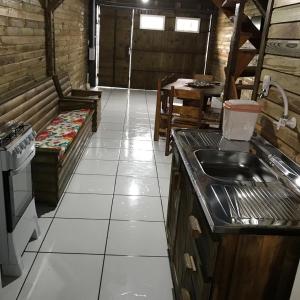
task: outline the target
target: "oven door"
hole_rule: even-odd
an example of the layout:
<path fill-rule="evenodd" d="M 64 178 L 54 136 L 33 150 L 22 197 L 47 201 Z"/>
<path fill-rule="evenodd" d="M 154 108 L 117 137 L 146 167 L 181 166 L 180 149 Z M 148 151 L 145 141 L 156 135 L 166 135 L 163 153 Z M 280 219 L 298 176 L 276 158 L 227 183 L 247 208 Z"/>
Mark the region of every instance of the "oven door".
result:
<path fill-rule="evenodd" d="M 26 159 L 18 169 L 5 172 L 3 172 L 3 181 L 4 185 L 5 205 L 6 211 L 7 229 L 8 232 L 12 232 L 20 219 L 33 198 L 32 182 L 31 171 L 31 161 L 36 153 L 32 152 Z"/>

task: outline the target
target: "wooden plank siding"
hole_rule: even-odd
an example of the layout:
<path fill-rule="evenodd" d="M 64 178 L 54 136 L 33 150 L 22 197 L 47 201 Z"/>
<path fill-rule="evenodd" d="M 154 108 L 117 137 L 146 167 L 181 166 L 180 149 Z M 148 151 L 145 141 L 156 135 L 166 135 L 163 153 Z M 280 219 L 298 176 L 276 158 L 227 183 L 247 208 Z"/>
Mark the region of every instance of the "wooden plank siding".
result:
<path fill-rule="evenodd" d="M 9 95 L 25 89 L 46 77 L 45 31 L 45 22 L 44 9 L 42 8 L 39 0 L 0 0 L 0 99 L 5 98 Z M 83 0 L 65 0 L 63 5 L 58 8 L 55 13 L 56 55 L 57 70 L 69 72 L 74 87 L 78 87 L 86 83 L 87 63 L 87 22 L 88 14 L 87 1 Z"/>
<path fill-rule="evenodd" d="M 300 164 L 300 65 L 300 0 L 275 0 L 272 15 L 270 28 L 265 53 L 261 78 L 261 82 L 266 74 L 271 75 L 272 79 L 280 84 L 286 92 L 289 100 L 289 115 L 296 118 L 298 123 L 295 129 L 286 128 L 276 129 L 273 122 L 281 117 L 283 113 L 283 103 L 281 97 L 273 87 L 267 98 L 261 100 L 263 107 L 263 114 L 259 117 L 257 129 L 260 133 L 291 158 Z"/>
<path fill-rule="evenodd" d="M 209 23 L 209 14 L 191 13 L 180 13 L 169 10 L 156 10 L 150 13 L 157 14 L 166 16 L 166 26 L 165 31 L 141 30 L 139 27 L 140 11 L 136 10 L 134 25 L 131 88 L 156 89 L 158 79 L 175 72 L 178 77 L 190 77 L 195 73 L 202 73 L 204 68 L 205 55 Z M 128 84 L 129 62 L 129 52 L 132 10 L 124 8 L 115 8 L 101 7 L 100 62 L 99 72 L 100 84 L 105 85 L 126 87 Z M 181 16 L 201 18 L 200 34 L 175 32 L 175 17 L 177 13 Z"/>
<path fill-rule="evenodd" d="M 175 20 L 176 16 L 173 12 L 161 11 L 155 14 L 165 15 L 165 31 L 140 30 L 140 15 L 138 12 L 135 16 L 133 43 L 132 78 L 132 88 L 152 89 L 156 89 L 157 84 L 157 80 L 173 73 L 175 73 L 177 77 L 192 78 L 194 73 L 203 73 L 204 68 L 207 40 L 209 28 L 209 15 L 204 15 L 180 14 L 180 16 L 191 17 L 196 17 L 201 19 L 200 29 L 200 33 L 184 33 L 175 31 Z"/>
<path fill-rule="evenodd" d="M 86 83 L 87 79 L 88 41 L 88 1 L 82 0 L 64 0 L 63 4 L 56 9 L 54 15 L 55 38 L 56 54 L 56 66 L 57 72 L 68 72 L 70 76 L 71 81 L 74 88 L 82 87 Z"/>
<path fill-rule="evenodd" d="M 45 42 L 44 19 L 44 11 L 38 0 L 25 0 L 21 1 L 13 0 L 0 0 L 0 95 L 8 92 L 16 88 L 21 88 L 35 81 L 45 77 L 46 68 L 45 55 Z"/>

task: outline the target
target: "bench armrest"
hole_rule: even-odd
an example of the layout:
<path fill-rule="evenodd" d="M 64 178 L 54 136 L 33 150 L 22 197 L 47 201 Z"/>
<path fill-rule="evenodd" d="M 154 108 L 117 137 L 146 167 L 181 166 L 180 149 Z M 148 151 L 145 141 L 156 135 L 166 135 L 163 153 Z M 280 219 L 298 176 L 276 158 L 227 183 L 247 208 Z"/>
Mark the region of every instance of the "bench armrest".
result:
<path fill-rule="evenodd" d="M 76 96 L 77 97 L 73 96 L 65 96 L 61 98 L 60 101 L 68 101 L 76 103 L 77 102 L 95 103 L 98 103 L 99 99 L 97 99 L 93 97 L 86 97 L 80 96 L 82 97 Z"/>
<path fill-rule="evenodd" d="M 73 96 L 80 97 L 80 96 L 85 97 L 98 96 L 96 97 L 101 98 L 102 92 L 100 91 L 86 90 L 72 89 L 71 94 Z"/>
<path fill-rule="evenodd" d="M 99 99 L 91 99 L 93 98 L 86 99 L 85 97 L 85 99 L 74 97 L 65 97 L 60 99 L 59 104 L 60 111 L 70 110 L 83 109 L 91 109 L 96 111 L 98 106 L 98 103 Z"/>

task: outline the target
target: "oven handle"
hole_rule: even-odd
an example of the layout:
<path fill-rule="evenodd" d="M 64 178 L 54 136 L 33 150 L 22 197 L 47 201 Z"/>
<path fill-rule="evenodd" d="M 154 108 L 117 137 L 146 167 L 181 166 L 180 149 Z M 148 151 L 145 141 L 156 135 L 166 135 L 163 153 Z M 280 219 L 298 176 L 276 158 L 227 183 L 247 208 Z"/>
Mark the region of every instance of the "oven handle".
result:
<path fill-rule="evenodd" d="M 11 171 L 11 173 L 13 176 L 18 174 L 24 170 L 25 168 L 30 162 L 34 157 L 35 155 L 35 151 L 32 151 L 30 154 L 22 164 L 19 168 L 16 169 Z"/>

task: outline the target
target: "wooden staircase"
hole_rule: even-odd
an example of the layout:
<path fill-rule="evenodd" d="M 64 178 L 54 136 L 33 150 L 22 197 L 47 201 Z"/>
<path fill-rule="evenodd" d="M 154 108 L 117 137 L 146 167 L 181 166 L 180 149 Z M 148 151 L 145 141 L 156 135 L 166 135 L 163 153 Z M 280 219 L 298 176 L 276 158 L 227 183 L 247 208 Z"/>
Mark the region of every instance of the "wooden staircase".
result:
<path fill-rule="evenodd" d="M 236 82 L 238 78 L 245 77 L 254 77 L 256 68 L 255 66 L 249 66 L 250 63 L 259 52 L 261 42 L 262 32 L 254 24 L 251 20 L 244 12 L 246 0 L 212 0 L 215 5 L 220 8 L 234 25 L 233 34 L 231 40 L 230 49 L 227 66 L 225 69 L 226 78 L 224 90 L 224 100 L 235 98 L 235 99 L 240 98 L 241 90 L 245 89 L 249 90 L 253 89 L 253 85 L 244 85 L 241 80 L 237 84 Z M 260 4 L 259 10 L 264 17 L 264 6 L 262 6 L 260 0 L 253 0 L 256 5 Z M 251 43 L 253 47 L 241 47 L 248 41 Z"/>

